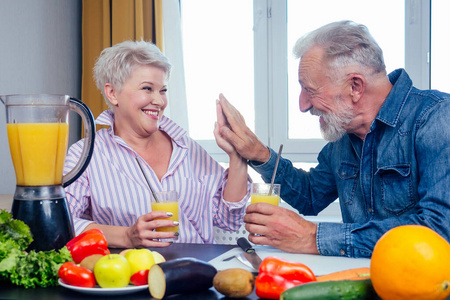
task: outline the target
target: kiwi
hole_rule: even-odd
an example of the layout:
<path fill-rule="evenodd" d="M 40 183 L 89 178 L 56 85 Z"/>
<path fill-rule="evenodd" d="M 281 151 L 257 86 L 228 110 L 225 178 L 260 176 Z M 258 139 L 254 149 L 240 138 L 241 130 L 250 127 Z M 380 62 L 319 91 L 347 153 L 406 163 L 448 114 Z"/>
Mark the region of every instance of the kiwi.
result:
<path fill-rule="evenodd" d="M 89 256 L 88 256 L 85 258 L 80 262 L 80 266 L 88 269 L 94 272 L 94 268 L 96 263 L 100 258 L 104 256 L 105 255 L 98 254 L 94 254 Z"/>

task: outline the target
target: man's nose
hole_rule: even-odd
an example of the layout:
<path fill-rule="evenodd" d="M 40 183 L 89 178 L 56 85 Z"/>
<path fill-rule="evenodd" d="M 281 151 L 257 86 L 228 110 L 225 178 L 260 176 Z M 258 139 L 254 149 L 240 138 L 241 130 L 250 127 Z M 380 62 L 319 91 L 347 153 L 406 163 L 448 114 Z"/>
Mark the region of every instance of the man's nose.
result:
<path fill-rule="evenodd" d="M 299 97 L 299 105 L 300 111 L 304 113 L 305 112 L 309 111 L 312 107 L 312 105 L 310 101 L 308 95 L 307 97 L 303 91 L 301 91 Z"/>

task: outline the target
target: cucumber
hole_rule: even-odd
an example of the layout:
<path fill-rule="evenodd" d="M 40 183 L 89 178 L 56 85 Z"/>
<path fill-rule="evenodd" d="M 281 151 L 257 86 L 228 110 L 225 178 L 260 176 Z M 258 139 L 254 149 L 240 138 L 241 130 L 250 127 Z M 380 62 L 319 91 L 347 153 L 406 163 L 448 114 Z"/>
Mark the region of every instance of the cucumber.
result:
<path fill-rule="evenodd" d="M 172 260 L 153 265 L 149 271 L 148 278 L 149 290 L 152 297 L 156 299 L 161 299 L 166 296 L 177 294 L 199 292 L 205 290 L 207 290 L 213 286 L 213 279 L 217 272 L 216 268 L 207 262 L 193 258 L 181 258 Z"/>
<path fill-rule="evenodd" d="M 328 300 L 337 299 L 353 299 L 357 300 L 362 299 L 380 299 L 374 290 L 370 279 L 363 280 L 350 280 L 334 281 L 312 282 L 296 286 L 283 292 L 279 300 L 297 300 L 320 299 L 330 299 Z"/>

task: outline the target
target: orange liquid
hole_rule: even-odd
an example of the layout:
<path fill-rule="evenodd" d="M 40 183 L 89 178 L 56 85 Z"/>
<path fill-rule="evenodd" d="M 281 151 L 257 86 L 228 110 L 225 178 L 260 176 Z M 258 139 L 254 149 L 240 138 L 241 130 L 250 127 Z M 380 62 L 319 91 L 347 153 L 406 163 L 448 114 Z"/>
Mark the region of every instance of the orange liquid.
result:
<path fill-rule="evenodd" d="M 152 211 L 163 211 L 170 212 L 174 215 L 173 216 L 168 218 L 163 219 L 167 219 L 175 221 L 179 221 L 179 211 L 178 202 L 163 202 L 155 203 L 157 202 L 153 202 L 151 203 Z M 162 231 L 167 232 L 171 231 L 176 232 L 178 231 L 178 226 L 174 226 L 176 227 L 160 227 L 155 229 L 155 231 Z"/>
<path fill-rule="evenodd" d="M 65 123 L 9 123 L 7 128 L 10 150 L 13 163 L 15 169 L 17 185 L 31 186 L 50 185 L 61 184 L 64 164 L 68 142 L 68 133 L 69 125 Z"/>
<path fill-rule="evenodd" d="M 251 204 L 261 202 L 268 203 L 277 206 L 279 205 L 279 196 L 277 195 L 270 195 L 272 196 L 261 194 L 252 194 L 251 197 Z"/>

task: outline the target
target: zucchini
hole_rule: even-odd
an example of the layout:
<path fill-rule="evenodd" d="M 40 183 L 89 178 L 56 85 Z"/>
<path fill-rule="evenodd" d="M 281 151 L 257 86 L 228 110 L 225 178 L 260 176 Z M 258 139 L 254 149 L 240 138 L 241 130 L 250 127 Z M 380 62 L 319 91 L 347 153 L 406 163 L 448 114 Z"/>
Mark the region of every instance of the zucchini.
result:
<path fill-rule="evenodd" d="M 363 299 L 380 299 L 374 290 L 370 279 L 356 281 L 352 280 L 333 281 L 315 282 L 311 282 L 296 286 L 283 292 L 279 300 L 297 300 L 320 299 L 356 299 L 354 300 Z"/>
<path fill-rule="evenodd" d="M 207 290 L 213 286 L 213 279 L 217 272 L 214 266 L 204 261 L 193 258 L 181 258 L 172 260 L 153 265 L 150 269 L 148 276 L 149 290 L 152 297 L 156 299 L 161 299 L 166 296 L 177 294 L 199 292 L 205 290 Z"/>

